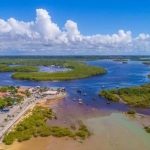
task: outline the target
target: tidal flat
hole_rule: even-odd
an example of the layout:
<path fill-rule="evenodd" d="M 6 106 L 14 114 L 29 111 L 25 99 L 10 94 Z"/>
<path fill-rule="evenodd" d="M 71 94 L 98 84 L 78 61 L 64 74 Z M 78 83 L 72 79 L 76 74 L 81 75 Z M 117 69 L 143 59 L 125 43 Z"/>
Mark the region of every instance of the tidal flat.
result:
<path fill-rule="evenodd" d="M 83 141 L 83 143 L 79 143 L 78 140 L 81 138 L 74 139 L 66 137 L 60 138 L 52 137 L 52 136 L 44 138 L 41 137 L 33 138 L 31 140 L 19 143 L 15 142 L 9 146 L 4 146 L 6 150 L 34 150 L 32 149 L 41 150 L 60 150 L 58 149 L 67 150 L 97 150 L 101 149 L 106 150 L 142 150 L 140 149 L 146 150 L 150 150 L 150 135 L 143 128 L 141 122 L 150 124 L 149 116 L 145 117 L 137 117 L 133 118 L 124 114 L 119 112 L 111 113 L 109 114 L 99 110 L 92 111 L 90 107 L 87 111 L 84 107 L 79 107 L 67 105 L 63 105 L 63 101 L 59 101 L 58 103 L 53 106 L 58 116 L 58 120 L 52 120 L 48 121 L 48 124 L 61 126 L 65 127 L 69 127 L 71 123 L 77 124 L 78 119 L 82 120 L 84 123 L 93 134 L 93 135 Z M 67 123 L 62 123 L 64 119 Z M 68 111 L 70 113 L 67 115 Z"/>

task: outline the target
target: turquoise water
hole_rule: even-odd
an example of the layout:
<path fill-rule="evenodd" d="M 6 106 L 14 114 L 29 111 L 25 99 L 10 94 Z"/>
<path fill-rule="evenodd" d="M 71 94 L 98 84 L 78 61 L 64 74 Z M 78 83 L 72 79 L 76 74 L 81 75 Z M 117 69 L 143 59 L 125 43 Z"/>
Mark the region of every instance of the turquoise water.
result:
<path fill-rule="evenodd" d="M 119 113 L 113 113 L 109 116 L 97 118 L 89 119 L 88 118 L 87 122 L 93 131 L 95 137 L 93 140 L 94 143 L 95 141 L 95 145 L 99 143 L 99 145 L 104 145 L 105 148 L 103 149 L 108 150 L 110 149 L 115 150 L 149 150 L 150 148 L 150 134 L 149 134 L 136 123 L 136 122 L 129 118 Z M 101 140 L 103 140 L 102 144 L 101 141 Z M 96 140 L 99 139 L 98 141 Z"/>

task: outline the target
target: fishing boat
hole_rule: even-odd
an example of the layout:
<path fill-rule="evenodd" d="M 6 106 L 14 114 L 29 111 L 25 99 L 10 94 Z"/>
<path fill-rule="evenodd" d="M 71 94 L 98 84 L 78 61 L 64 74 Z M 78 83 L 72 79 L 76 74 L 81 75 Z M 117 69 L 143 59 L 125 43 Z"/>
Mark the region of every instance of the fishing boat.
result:
<path fill-rule="evenodd" d="M 81 101 L 79 101 L 79 104 L 83 104 L 83 102 Z"/>
<path fill-rule="evenodd" d="M 96 100 L 96 98 L 93 98 L 93 100 Z"/>
<path fill-rule="evenodd" d="M 105 88 L 104 84 L 103 86 L 102 84 L 102 88 Z"/>
<path fill-rule="evenodd" d="M 73 100 L 74 101 L 76 101 L 75 97 Z"/>
<path fill-rule="evenodd" d="M 117 90 L 119 87 L 120 86 L 116 86 Z"/>
<path fill-rule="evenodd" d="M 107 104 L 110 104 L 110 102 L 107 102 Z"/>
<path fill-rule="evenodd" d="M 79 101 L 82 101 L 82 99 L 79 99 Z"/>
<path fill-rule="evenodd" d="M 84 92 L 84 96 L 87 96 L 86 92 L 85 94 Z"/>
<path fill-rule="evenodd" d="M 81 90 L 77 90 L 78 93 L 81 93 Z"/>

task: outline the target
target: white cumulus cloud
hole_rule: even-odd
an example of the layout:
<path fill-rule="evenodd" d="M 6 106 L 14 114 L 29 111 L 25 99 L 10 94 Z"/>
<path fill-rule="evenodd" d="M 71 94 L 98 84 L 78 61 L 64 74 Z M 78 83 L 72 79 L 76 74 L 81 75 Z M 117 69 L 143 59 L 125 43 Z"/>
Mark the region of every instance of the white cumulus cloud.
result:
<path fill-rule="evenodd" d="M 119 30 L 117 34 L 109 35 L 103 35 L 99 34 L 87 36 L 82 35 L 78 29 L 77 23 L 71 20 L 67 20 L 65 24 L 63 29 L 60 29 L 56 23 L 52 22 L 51 17 L 47 11 L 43 9 L 36 9 L 36 17 L 35 21 L 29 22 L 19 21 L 13 18 L 6 20 L 0 19 L 0 49 L 1 53 L 4 52 L 10 52 L 14 50 L 21 52 L 28 52 L 40 53 L 44 51 L 50 54 L 53 53 L 67 53 L 74 54 L 72 53 L 85 54 L 122 54 L 126 53 L 128 54 L 132 53 L 133 54 L 138 52 L 141 53 L 150 53 L 150 35 L 142 33 L 137 37 L 133 39 L 131 31 Z"/>

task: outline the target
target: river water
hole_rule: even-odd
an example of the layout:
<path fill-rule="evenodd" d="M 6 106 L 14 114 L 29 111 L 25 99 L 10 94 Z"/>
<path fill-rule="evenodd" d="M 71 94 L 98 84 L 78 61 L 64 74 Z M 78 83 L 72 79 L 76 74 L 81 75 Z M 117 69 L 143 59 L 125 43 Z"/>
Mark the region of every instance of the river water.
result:
<path fill-rule="evenodd" d="M 134 61 L 128 61 L 128 64 L 122 64 L 121 62 L 117 62 L 110 60 L 102 60 L 98 61 L 88 61 L 86 65 L 101 66 L 107 69 L 107 74 L 92 77 L 83 79 L 68 81 L 49 82 L 49 81 L 40 82 L 34 81 L 30 81 L 16 80 L 11 78 L 12 73 L 0 73 L 0 78 L 1 80 L 0 85 L 10 85 L 31 86 L 38 86 L 45 87 L 43 86 L 56 87 L 65 87 L 68 94 L 67 99 L 66 97 L 65 102 L 72 103 L 72 99 L 74 98 L 79 99 L 77 98 L 82 98 L 85 105 L 86 105 L 107 111 L 116 111 L 114 110 L 125 111 L 132 108 L 131 107 L 118 103 L 113 103 L 113 102 L 108 106 L 106 102 L 106 99 L 103 98 L 98 96 L 98 92 L 103 89 L 101 87 L 103 84 L 105 87 L 105 89 L 116 88 L 116 86 L 123 87 L 128 87 L 141 85 L 149 82 L 149 80 L 147 76 L 149 73 L 149 67 L 145 65 L 142 64 L 142 62 Z M 39 67 L 41 72 L 46 71 L 50 71 L 50 72 L 54 70 L 58 71 L 62 71 L 63 69 L 64 68 L 52 67 L 45 67 L 41 66 Z M 144 114 L 150 114 L 150 109 L 148 109 L 136 108 L 137 111 Z M 82 93 L 82 94 L 78 94 L 76 90 L 81 89 Z M 87 93 L 87 97 L 83 96 L 83 93 Z M 97 98 L 94 102 L 93 98 Z"/>

